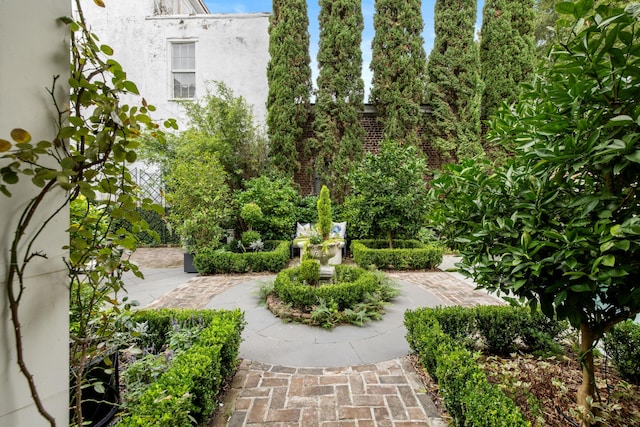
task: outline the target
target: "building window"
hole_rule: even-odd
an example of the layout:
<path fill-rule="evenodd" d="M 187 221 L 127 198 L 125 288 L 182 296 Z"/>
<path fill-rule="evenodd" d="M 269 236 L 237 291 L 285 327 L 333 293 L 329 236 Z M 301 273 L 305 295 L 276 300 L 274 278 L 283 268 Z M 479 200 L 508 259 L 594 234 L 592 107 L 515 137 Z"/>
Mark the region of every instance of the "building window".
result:
<path fill-rule="evenodd" d="M 195 98 L 196 81 L 195 62 L 195 42 L 175 42 L 171 44 L 172 53 L 171 64 L 171 69 L 173 85 L 173 98 L 178 99 L 184 98 L 189 99 Z"/>

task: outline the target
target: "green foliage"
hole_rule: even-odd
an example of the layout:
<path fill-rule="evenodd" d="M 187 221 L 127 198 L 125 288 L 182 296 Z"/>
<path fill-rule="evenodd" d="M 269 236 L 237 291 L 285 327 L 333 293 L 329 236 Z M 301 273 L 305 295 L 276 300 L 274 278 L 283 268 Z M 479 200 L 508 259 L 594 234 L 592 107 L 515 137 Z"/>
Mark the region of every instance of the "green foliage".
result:
<path fill-rule="evenodd" d="M 196 342 L 189 349 L 178 353 L 170 368 L 145 390 L 134 405 L 129 406 L 119 422 L 121 426 L 163 426 L 167 425 L 178 426 L 188 426 L 205 422 L 216 407 L 215 397 L 219 392 L 223 379 L 227 378 L 235 369 L 242 331 L 245 325 L 243 313 L 238 310 L 230 311 L 193 311 L 184 313 L 180 310 L 163 310 L 161 311 L 142 311 L 135 314 L 139 320 L 147 320 L 151 323 L 164 325 L 165 330 L 169 329 L 172 321 L 186 315 L 195 315 L 204 318 L 206 327 L 201 332 Z"/>
<path fill-rule="evenodd" d="M 261 174 L 266 163 L 267 151 L 266 139 L 259 128 L 255 126 L 252 108 L 242 96 L 235 96 L 232 90 L 222 82 L 213 81 L 214 91 L 208 89 L 206 94 L 200 102 L 186 102 L 182 104 L 189 120 L 189 130 L 181 135 L 178 145 L 174 148 L 178 156 L 184 155 L 194 157 L 200 152 L 211 152 L 216 154 L 226 173 L 227 185 L 233 190 L 243 188 L 243 182 Z"/>
<path fill-rule="evenodd" d="M 564 17 L 556 12 L 556 7 L 557 0 L 535 0 L 535 12 L 534 31 L 538 57 L 542 59 L 546 59 L 554 43 L 558 38 L 566 38 L 569 31 L 566 25 L 568 21 L 566 15 Z M 594 8 L 601 4 L 606 4 L 613 7 L 623 8 L 630 2 L 627 0 L 596 0 L 593 2 Z"/>
<path fill-rule="evenodd" d="M 306 261 L 300 266 L 284 270 L 278 274 L 273 286 L 273 293 L 284 303 L 289 307 L 305 312 L 310 313 L 310 317 L 291 317 L 288 309 L 281 310 L 271 307 L 277 315 L 285 319 L 298 321 L 327 328 L 331 328 L 342 323 L 352 323 L 360 326 L 370 320 L 378 320 L 382 318 L 384 305 L 398 295 L 399 291 L 396 284 L 381 273 L 368 271 L 364 269 L 341 265 L 335 266 L 335 284 L 325 284 L 315 287 L 306 282 L 305 277 L 312 268 L 309 262 L 318 265 L 315 261 Z"/>
<path fill-rule="evenodd" d="M 489 382 L 483 370 L 477 364 L 478 355 L 471 352 L 441 329 L 439 321 L 440 314 L 434 314 L 434 310 L 425 308 L 405 311 L 405 325 L 407 329 L 407 339 L 413 351 L 417 352 L 423 365 L 429 373 L 438 383 L 439 391 L 443 398 L 446 409 L 453 418 L 454 425 L 482 427 L 487 426 L 531 426 L 513 402 L 499 388 Z"/>
<path fill-rule="evenodd" d="M 420 0 L 397 1 L 393 0 L 375 0 L 374 28 L 375 33 L 372 45 L 372 58 L 370 66 L 373 75 L 370 102 L 375 105 L 384 126 L 384 138 L 396 140 L 402 143 L 418 143 L 418 129 L 422 123 L 421 105 L 425 99 L 425 71 L 426 57 L 422 35 L 424 25 L 422 17 Z"/>
<path fill-rule="evenodd" d="M 394 236 L 412 238 L 422 225 L 427 208 L 425 203 L 427 192 L 424 178 L 426 171 L 426 164 L 420 150 L 414 146 L 401 146 L 392 141 L 384 141 L 381 146 L 379 154 L 370 153 L 352 172 L 349 177 L 352 187 L 352 195 L 347 198 L 343 217 L 348 222 L 350 230 L 352 225 L 357 232 L 353 234 L 365 238 L 387 238 L 391 248 Z"/>
<path fill-rule="evenodd" d="M 640 325 L 630 320 L 616 325 L 605 335 L 605 350 L 607 354 L 612 360 L 614 365 L 622 376 L 637 384 L 640 383 Z"/>
<path fill-rule="evenodd" d="M 194 257 L 194 265 L 200 274 L 215 274 L 236 273 L 259 272 L 266 271 L 277 272 L 283 269 L 286 265 L 290 256 L 290 241 L 265 241 L 265 251 L 257 252 L 234 253 L 223 249 L 206 248 L 197 252 Z"/>
<path fill-rule="evenodd" d="M 322 239 L 326 241 L 329 238 L 333 224 L 332 217 L 331 205 L 331 201 L 329 191 L 329 189 L 323 184 L 317 204 L 318 216 L 318 220 L 317 227 Z"/>
<path fill-rule="evenodd" d="M 596 339 L 612 325 L 640 311 L 640 267 L 637 262 L 640 245 L 640 227 L 637 178 L 640 173 L 640 135 L 638 124 L 640 109 L 636 101 L 640 56 L 636 17 L 601 6 L 595 16 L 583 16 L 591 5 L 585 1 L 577 3 L 560 3 L 578 19 L 572 29 L 574 36 L 554 48 L 553 60 L 543 69 L 535 84 L 510 111 L 503 110 L 494 122 L 490 137 L 509 146 L 515 146 L 516 158 L 504 167 L 488 172 L 472 162 L 453 167 L 432 185 L 441 204 L 440 210 L 443 233 L 452 245 L 457 245 L 463 258 L 462 268 L 481 286 L 491 290 L 509 291 L 528 300 L 533 305 L 540 304 L 545 314 L 565 319 L 594 333 Z"/>
<path fill-rule="evenodd" d="M 430 54 L 427 67 L 428 87 L 432 112 L 427 118 L 426 127 L 427 134 L 432 138 L 431 143 L 445 157 L 450 156 L 457 159 L 473 158 L 483 154 L 480 142 L 480 102 L 482 90 L 478 47 L 474 39 L 477 5 L 476 0 L 437 0 L 435 7 L 435 36 L 434 46 Z"/>
<path fill-rule="evenodd" d="M 299 269 L 299 280 L 302 282 L 312 286 L 316 286 L 320 279 L 320 264 L 315 260 L 305 260 L 301 262 Z"/>
<path fill-rule="evenodd" d="M 518 349 L 518 344 L 516 340 L 523 328 L 523 316 L 521 312 L 517 312 L 514 308 L 506 306 L 489 306 L 477 311 L 476 316 L 476 326 L 484 339 L 487 346 L 487 350 L 492 354 L 507 355 Z"/>
<path fill-rule="evenodd" d="M 249 230 L 252 230 L 253 226 L 261 221 L 263 217 L 262 209 L 256 204 L 251 202 L 243 205 L 240 212 L 240 216 L 244 221 L 247 225 Z"/>
<path fill-rule="evenodd" d="M 290 179 L 300 167 L 298 158 L 299 152 L 305 152 L 302 142 L 303 127 L 307 121 L 312 88 L 309 49 L 309 41 L 307 4 L 305 0 L 273 0 L 273 12 L 270 18 L 269 35 L 269 46 L 270 60 L 267 70 L 269 89 L 267 101 L 267 120 L 270 151 L 270 157 L 275 168 Z"/>
<path fill-rule="evenodd" d="M 182 238 L 185 249 L 190 252 L 196 252 L 205 248 L 220 246 L 224 234 L 223 225 L 230 219 L 230 196 L 228 187 L 226 183 L 226 174 L 215 154 L 202 152 L 196 158 L 186 157 L 178 157 L 173 164 L 171 172 L 167 177 L 168 192 L 166 197 L 172 208 L 169 218 Z"/>
<path fill-rule="evenodd" d="M 321 0 L 319 20 L 320 28 L 320 42 L 318 54 L 318 66 L 319 72 L 313 125 L 315 136 L 312 147 L 315 158 L 315 168 L 318 175 L 332 190 L 333 197 L 342 201 L 349 190 L 347 175 L 354 161 L 358 161 L 363 155 L 364 130 L 359 119 L 360 114 L 363 109 L 364 83 L 361 76 L 362 66 L 362 53 L 361 49 L 362 33 L 364 26 L 360 0 L 346 0 L 338 2 L 330 0 Z"/>
<path fill-rule="evenodd" d="M 375 266 L 378 268 L 400 270 L 431 270 L 435 268 L 442 262 L 443 256 L 443 247 L 432 245 L 425 245 L 416 240 L 399 240 L 395 239 L 393 249 L 388 248 L 388 242 L 384 240 L 353 240 L 351 244 L 351 251 L 356 264 L 363 267 Z"/>
<path fill-rule="evenodd" d="M 440 330 L 452 339 L 471 350 L 482 350 L 491 354 L 507 355 L 515 351 L 537 352 L 542 351 L 552 352 L 557 350 L 558 342 L 569 327 L 567 323 L 546 318 L 543 314 L 538 311 L 533 312 L 525 307 L 499 306 L 478 306 L 473 308 L 455 307 L 440 307 L 432 309 L 428 309 L 426 314 L 421 314 L 422 319 L 429 318 L 432 323 L 437 322 Z"/>
<path fill-rule="evenodd" d="M 300 276 L 301 271 L 300 266 L 281 271 L 276 278 L 274 285 L 274 292 L 281 300 L 295 307 L 304 308 L 317 304 L 320 298 L 333 301 L 338 305 L 339 311 L 352 306 L 364 300 L 365 293 L 374 293 L 379 285 L 377 278 L 372 273 L 360 268 L 337 265 L 336 270 L 335 284 L 316 287 L 303 284 L 303 280 Z M 341 273 L 345 269 L 351 269 L 349 281 L 342 280 Z"/>
<path fill-rule="evenodd" d="M 251 243 L 255 242 L 261 239 L 261 236 L 259 232 L 255 231 L 246 231 L 242 233 L 241 238 L 241 242 L 244 247 L 247 248 L 251 245 Z"/>
<path fill-rule="evenodd" d="M 528 82 L 532 80 L 536 58 L 535 54 L 534 25 L 534 0 L 517 1 L 497 0 L 487 0 L 484 5 L 480 47 L 481 78 L 484 84 L 484 91 L 482 95 L 481 116 L 481 122 L 494 115 L 496 110 L 505 102 L 511 104 L 517 100 L 521 90 L 519 86 L 521 82 Z"/>
<path fill-rule="evenodd" d="M 149 227 L 148 231 L 145 230 L 135 233 L 140 245 L 154 246 L 159 245 L 175 245 L 180 244 L 180 237 L 173 229 L 169 223 L 168 219 L 171 209 L 170 207 L 165 207 L 163 213 L 159 213 L 154 210 L 147 210 L 140 208 L 136 208 L 142 223 L 146 222 Z M 135 228 L 131 223 L 123 218 L 118 218 L 112 222 L 111 227 L 113 231 L 122 228 L 130 232 Z"/>
<path fill-rule="evenodd" d="M 263 238 L 271 240 L 289 239 L 296 224 L 297 207 L 300 202 L 300 195 L 293 187 L 290 180 L 285 178 L 270 178 L 266 176 L 262 176 L 253 179 L 246 184 L 246 190 L 234 193 L 234 203 L 239 207 L 251 202 L 259 206 L 263 214 L 262 219 L 254 225 L 255 229 L 260 232 Z"/>

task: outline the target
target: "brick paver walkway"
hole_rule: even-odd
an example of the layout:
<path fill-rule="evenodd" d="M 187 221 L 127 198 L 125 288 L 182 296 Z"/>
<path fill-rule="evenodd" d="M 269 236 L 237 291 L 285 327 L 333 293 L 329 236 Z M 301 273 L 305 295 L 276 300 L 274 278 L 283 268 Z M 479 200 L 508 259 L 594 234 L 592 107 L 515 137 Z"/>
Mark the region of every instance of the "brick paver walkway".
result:
<path fill-rule="evenodd" d="M 457 305 L 468 307 L 479 305 L 493 305 L 504 304 L 503 300 L 480 290 L 476 290 L 469 284 L 449 273 L 438 271 L 428 272 L 388 272 L 387 275 L 392 278 L 414 284 L 432 293 L 445 303 L 445 305 Z"/>
<path fill-rule="evenodd" d="M 422 390 L 423 386 L 407 357 L 375 364 L 338 368 L 294 368 L 262 364 L 249 361 L 243 361 L 226 396 L 225 402 L 210 427 L 273 426 L 327 427 L 422 426 L 445 426 L 431 400 Z"/>

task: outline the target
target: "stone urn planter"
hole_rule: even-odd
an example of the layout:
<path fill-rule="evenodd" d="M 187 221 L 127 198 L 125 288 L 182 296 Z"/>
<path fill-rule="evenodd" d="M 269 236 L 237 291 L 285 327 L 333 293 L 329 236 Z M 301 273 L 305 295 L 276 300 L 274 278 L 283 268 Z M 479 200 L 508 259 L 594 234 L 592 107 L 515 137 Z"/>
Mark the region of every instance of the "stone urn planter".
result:
<path fill-rule="evenodd" d="M 330 242 L 332 243 L 320 244 L 310 244 L 306 247 L 311 257 L 320 261 L 320 264 L 324 266 L 328 264 L 329 259 L 333 258 L 341 248 L 341 242 Z"/>

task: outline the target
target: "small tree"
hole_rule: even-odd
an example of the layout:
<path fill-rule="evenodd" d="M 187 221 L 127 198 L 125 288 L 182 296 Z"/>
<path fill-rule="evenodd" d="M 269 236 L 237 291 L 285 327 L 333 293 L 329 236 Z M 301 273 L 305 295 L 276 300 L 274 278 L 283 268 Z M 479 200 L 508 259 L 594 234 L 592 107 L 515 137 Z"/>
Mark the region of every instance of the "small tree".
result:
<path fill-rule="evenodd" d="M 267 142 L 261 130 L 254 124 L 252 108 L 243 97 L 234 95 L 232 90 L 222 82 L 213 82 L 214 90 L 207 90 L 207 94 L 198 103 L 186 102 L 183 105 L 189 119 L 189 130 L 182 133 L 178 139 L 171 139 L 176 145 L 170 148 L 168 152 L 175 152 L 178 156 L 182 152 L 187 151 L 192 153 L 196 151 L 215 153 L 227 174 L 227 183 L 232 190 L 242 188 L 243 182 L 259 175 L 262 171 L 267 160 Z"/>
<path fill-rule="evenodd" d="M 261 176 L 248 181 L 245 191 L 234 193 L 234 204 L 239 207 L 252 202 L 258 205 L 262 212 L 262 219 L 253 227 L 266 239 L 271 240 L 290 239 L 296 223 L 297 215 L 297 207 L 300 202 L 300 195 L 294 188 L 290 180 L 285 178 L 271 178 L 267 176 Z"/>
<path fill-rule="evenodd" d="M 475 25 L 477 9 L 476 0 L 437 0 L 435 8 L 435 32 L 436 36 L 427 67 L 429 85 L 428 90 L 433 114 L 427 115 L 426 126 L 432 144 L 444 155 L 460 159 L 477 157 L 483 152 L 480 142 L 480 107 L 481 87 L 479 58 L 477 45 L 474 39 Z"/>
<path fill-rule="evenodd" d="M 426 172 L 426 163 L 421 151 L 414 145 L 401 146 L 393 141 L 384 141 L 379 154 L 368 154 L 350 175 L 353 192 L 346 200 L 346 218 L 349 223 L 358 224 L 360 237 L 387 238 L 389 243 L 389 248 L 393 248 L 393 238 L 397 236 L 414 236 L 423 223 L 426 210 L 426 185 L 424 179 Z"/>
<path fill-rule="evenodd" d="M 504 168 L 488 172 L 470 163 L 451 168 L 448 174 L 434 182 L 435 193 L 442 202 L 439 211 L 444 234 L 452 245 L 457 244 L 463 257 L 462 268 L 480 287 L 518 295 L 534 307 L 539 305 L 547 316 L 567 319 L 581 332 L 580 359 L 582 370 L 582 384 L 578 391 L 577 402 L 583 409 L 583 424 L 589 424 L 590 399 L 595 399 L 593 350 L 598 340 L 615 324 L 640 312 L 640 199 L 638 189 L 640 170 L 640 137 L 638 95 L 640 56 L 640 4 L 628 5 L 627 12 L 604 5 L 591 14 L 592 1 L 583 0 L 576 3 L 562 2 L 557 5 L 558 13 L 571 15 L 576 21 L 567 33 L 572 33 L 565 42 L 554 47 L 551 61 L 542 71 L 536 82 L 511 111 L 502 111 L 488 136 L 517 145 L 515 159 Z"/>
<path fill-rule="evenodd" d="M 421 105 L 426 100 L 425 75 L 426 57 L 422 32 L 424 26 L 421 11 L 421 0 L 375 0 L 374 28 L 375 33 L 372 45 L 372 58 L 370 66 L 373 74 L 370 102 L 376 106 L 379 118 L 384 126 L 384 138 L 401 142 L 418 143 L 418 129 L 422 124 Z"/>
<path fill-rule="evenodd" d="M 171 214 L 169 218 L 182 238 L 185 249 L 189 252 L 196 252 L 201 249 L 220 246 L 224 233 L 222 225 L 228 221 L 230 216 L 230 194 L 228 186 L 225 184 L 226 174 L 215 154 L 207 153 L 194 153 L 198 156 L 179 157 L 175 162 L 167 180 L 168 191 L 167 200 L 171 205 Z"/>
<path fill-rule="evenodd" d="M 274 0 L 269 29 L 269 51 L 271 58 L 267 70 L 269 89 L 267 104 L 267 119 L 270 153 L 274 167 L 288 177 L 293 177 L 294 173 L 299 170 L 299 152 L 304 150 L 302 143 L 303 127 L 308 119 L 310 98 L 312 89 L 310 61 L 307 4 L 305 0 Z"/>
<path fill-rule="evenodd" d="M 240 213 L 240 216 L 247 225 L 248 230 L 251 231 L 253 230 L 253 226 L 259 224 L 263 217 L 262 209 L 255 203 L 251 202 L 242 206 Z"/>

